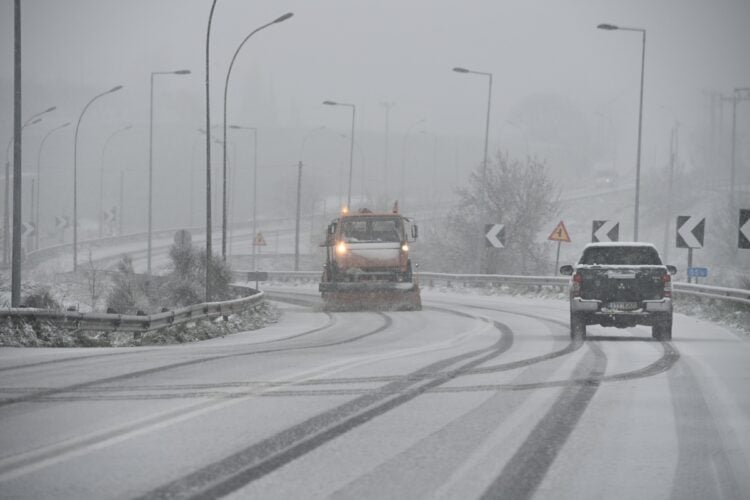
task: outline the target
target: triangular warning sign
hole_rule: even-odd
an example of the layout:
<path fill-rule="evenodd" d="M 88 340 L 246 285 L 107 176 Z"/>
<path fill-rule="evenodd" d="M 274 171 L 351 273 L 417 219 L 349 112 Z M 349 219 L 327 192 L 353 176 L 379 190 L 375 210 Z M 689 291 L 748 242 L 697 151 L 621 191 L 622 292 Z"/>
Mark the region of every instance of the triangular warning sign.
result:
<path fill-rule="evenodd" d="M 547 239 L 553 241 L 566 242 L 571 242 L 568 232 L 563 222 L 564 221 L 560 221 Z"/>
<path fill-rule="evenodd" d="M 266 246 L 266 242 L 261 232 L 258 232 L 255 238 L 254 243 L 255 246 Z"/>

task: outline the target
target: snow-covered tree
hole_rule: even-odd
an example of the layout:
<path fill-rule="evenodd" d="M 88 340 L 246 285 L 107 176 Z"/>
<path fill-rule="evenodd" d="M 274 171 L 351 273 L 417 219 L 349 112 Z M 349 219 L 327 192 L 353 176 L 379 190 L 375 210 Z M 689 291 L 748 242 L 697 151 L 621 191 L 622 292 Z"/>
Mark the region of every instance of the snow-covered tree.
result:
<path fill-rule="evenodd" d="M 485 172 L 481 165 L 471 174 L 468 185 L 458 190 L 459 204 L 451 210 L 439 235 L 429 235 L 430 244 L 424 255 L 425 268 L 455 272 L 472 273 L 531 274 L 549 272 L 548 243 L 539 239 L 539 232 L 558 212 L 558 189 L 548 174 L 545 164 L 533 157 L 522 160 L 511 159 L 507 154 L 498 154 L 494 161 L 490 161 Z M 485 241 L 485 228 L 486 224 L 505 224 L 505 249 L 487 248 Z"/>

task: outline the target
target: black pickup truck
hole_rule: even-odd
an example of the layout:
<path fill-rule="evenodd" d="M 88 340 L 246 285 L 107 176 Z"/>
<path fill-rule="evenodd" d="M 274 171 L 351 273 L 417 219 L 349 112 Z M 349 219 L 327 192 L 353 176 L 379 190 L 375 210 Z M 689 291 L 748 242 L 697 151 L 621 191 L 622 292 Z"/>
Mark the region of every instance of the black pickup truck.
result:
<path fill-rule="evenodd" d="M 676 273 L 676 267 L 663 264 L 656 248 L 649 243 L 594 243 L 586 246 L 576 266 L 565 265 L 560 268 L 561 274 L 570 276 L 570 326 L 572 339 L 585 339 L 587 325 L 593 324 L 623 328 L 639 325 L 651 325 L 653 338 L 659 340 L 672 340 L 672 290 L 671 275 Z"/>

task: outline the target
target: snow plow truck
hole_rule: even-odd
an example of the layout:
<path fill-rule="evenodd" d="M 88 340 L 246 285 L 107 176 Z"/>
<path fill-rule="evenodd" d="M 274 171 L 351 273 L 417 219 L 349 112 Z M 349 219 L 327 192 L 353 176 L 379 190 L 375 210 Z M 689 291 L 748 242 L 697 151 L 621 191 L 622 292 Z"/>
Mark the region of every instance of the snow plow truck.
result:
<path fill-rule="evenodd" d="M 329 224 L 325 241 L 326 257 L 322 279 L 319 286 L 325 309 L 338 311 L 383 309 L 398 310 L 421 310 L 420 291 L 413 272 L 408 245 L 417 239 L 418 228 L 411 220 L 399 214 L 396 205 L 391 213 L 386 212 L 378 213 L 363 208 L 354 213 L 343 213 Z"/>

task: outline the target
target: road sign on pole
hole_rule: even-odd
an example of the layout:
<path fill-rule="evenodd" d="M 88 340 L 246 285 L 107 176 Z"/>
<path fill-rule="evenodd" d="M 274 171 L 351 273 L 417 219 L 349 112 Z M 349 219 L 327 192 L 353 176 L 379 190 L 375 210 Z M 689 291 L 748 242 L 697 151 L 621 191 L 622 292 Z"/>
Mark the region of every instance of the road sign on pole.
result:
<path fill-rule="evenodd" d="M 261 232 L 258 232 L 255 238 L 254 242 L 254 246 L 266 246 L 266 242 L 264 237 Z"/>
<path fill-rule="evenodd" d="M 189 230 L 181 229 L 176 232 L 173 237 L 174 243 L 177 247 L 185 248 L 189 248 L 192 244 L 192 235 Z"/>
<path fill-rule="evenodd" d="M 708 268 L 704 267 L 690 267 L 687 271 L 688 277 L 697 278 L 704 278 L 708 276 Z"/>
<path fill-rule="evenodd" d="M 594 220 L 592 226 L 592 242 L 614 242 L 619 241 L 619 222 L 615 221 L 601 220 Z"/>
<path fill-rule="evenodd" d="M 750 209 L 740 209 L 739 214 L 739 239 L 738 244 L 739 248 L 744 249 L 750 249 Z"/>
<path fill-rule="evenodd" d="M 551 241 L 566 242 L 571 242 L 569 234 L 563 222 L 564 221 L 560 221 L 547 239 Z"/>
<path fill-rule="evenodd" d="M 705 226 L 705 217 L 701 218 L 693 216 L 678 216 L 676 227 L 676 244 L 677 248 L 703 248 L 704 244 Z"/>
<path fill-rule="evenodd" d="M 505 235 L 504 224 L 486 224 L 485 227 L 485 242 L 487 247 L 504 248 L 505 239 Z"/>
<path fill-rule="evenodd" d="M 559 263 L 561 244 L 563 242 L 571 242 L 569 234 L 562 220 L 558 224 L 549 236 L 547 240 L 553 241 L 557 241 L 558 245 L 557 244 L 556 261 L 553 275 L 557 275 L 559 271 Z"/>

